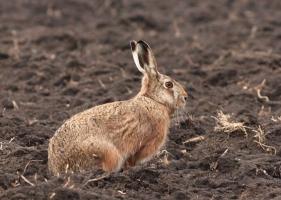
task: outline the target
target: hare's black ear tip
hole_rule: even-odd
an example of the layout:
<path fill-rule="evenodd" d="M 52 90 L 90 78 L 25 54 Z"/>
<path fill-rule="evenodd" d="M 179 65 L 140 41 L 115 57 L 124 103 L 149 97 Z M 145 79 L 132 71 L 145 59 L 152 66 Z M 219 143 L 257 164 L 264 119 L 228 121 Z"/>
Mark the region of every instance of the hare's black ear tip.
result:
<path fill-rule="evenodd" d="M 133 51 L 137 50 L 136 49 L 137 42 L 135 40 L 131 40 L 130 42 L 131 50 Z"/>
<path fill-rule="evenodd" d="M 145 41 L 141 40 L 139 40 L 138 43 L 139 44 L 146 48 L 149 48 L 149 46 Z"/>

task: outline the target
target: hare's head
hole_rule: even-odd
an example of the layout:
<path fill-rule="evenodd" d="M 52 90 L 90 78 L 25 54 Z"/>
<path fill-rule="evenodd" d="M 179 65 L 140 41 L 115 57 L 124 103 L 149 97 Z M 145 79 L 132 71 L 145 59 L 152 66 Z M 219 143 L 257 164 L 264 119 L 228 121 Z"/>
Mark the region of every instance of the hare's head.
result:
<path fill-rule="evenodd" d="M 185 90 L 181 84 L 174 80 L 170 77 L 162 74 L 158 72 L 157 68 L 157 64 L 154 56 L 151 49 L 148 44 L 143 41 L 131 41 L 131 48 L 135 64 L 140 72 L 142 72 L 144 76 L 142 82 L 142 87 L 139 95 L 147 96 L 158 102 L 167 106 L 173 111 L 176 109 L 184 106 L 186 102 L 187 98 L 187 94 Z"/>

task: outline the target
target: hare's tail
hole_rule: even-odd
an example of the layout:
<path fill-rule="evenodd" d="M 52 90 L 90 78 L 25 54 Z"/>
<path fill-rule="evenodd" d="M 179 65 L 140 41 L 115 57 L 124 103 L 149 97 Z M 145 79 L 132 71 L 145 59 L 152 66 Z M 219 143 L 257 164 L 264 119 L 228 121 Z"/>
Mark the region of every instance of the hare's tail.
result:
<path fill-rule="evenodd" d="M 51 173 L 57 175 L 59 174 L 58 164 L 57 162 L 58 158 L 56 156 L 56 151 L 55 153 L 54 148 L 53 139 L 50 139 L 48 149 L 48 168 Z"/>

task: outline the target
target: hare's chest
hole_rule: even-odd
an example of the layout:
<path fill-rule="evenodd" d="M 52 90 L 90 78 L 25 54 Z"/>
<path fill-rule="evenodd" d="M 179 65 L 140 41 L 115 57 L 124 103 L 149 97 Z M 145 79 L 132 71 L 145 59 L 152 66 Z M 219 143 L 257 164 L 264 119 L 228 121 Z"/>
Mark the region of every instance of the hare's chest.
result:
<path fill-rule="evenodd" d="M 167 136 L 170 124 L 170 120 L 168 116 L 166 116 L 166 113 L 162 112 L 164 113 L 157 114 L 153 116 L 152 117 L 150 120 L 150 126 L 151 124 L 149 131 L 150 129 L 150 135 L 151 139 L 156 139 L 159 141 L 165 141 Z"/>

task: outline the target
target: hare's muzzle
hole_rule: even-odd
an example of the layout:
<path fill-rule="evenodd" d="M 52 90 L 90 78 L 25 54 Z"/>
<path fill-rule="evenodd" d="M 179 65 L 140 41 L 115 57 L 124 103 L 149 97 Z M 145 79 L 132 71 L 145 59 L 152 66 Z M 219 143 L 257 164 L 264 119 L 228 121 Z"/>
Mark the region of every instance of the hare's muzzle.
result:
<path fill-rule="evenodd" d="M 182 106 L 186 106 L 185 105 L 187 101 L 188 96 L 186 92 L 184 91 L 183 95 L 182 93 L 180 99 Z"/>
<path fill-rule="evenodd" d="M 183 96 L 182 97 L 182 101 L 183 105 L 185 105 L 187 101 L 188 97 L 187 95 Z"/>
<path fill-rule="evenodd" d="M 177 107 L 180 108 L 185 106 L 186 104 L 186 103 L 188 96 L 186 95 L 182 95 L 184 96 L 179 96 L 179 97 L 177 101 Z"/>

